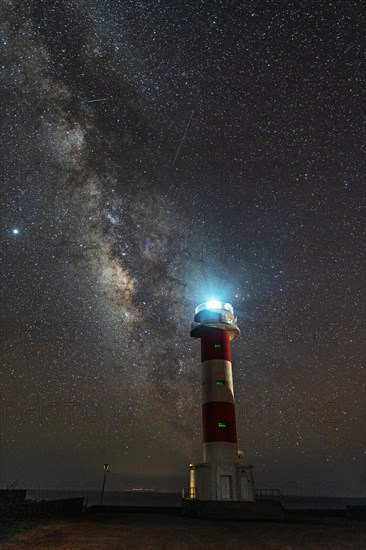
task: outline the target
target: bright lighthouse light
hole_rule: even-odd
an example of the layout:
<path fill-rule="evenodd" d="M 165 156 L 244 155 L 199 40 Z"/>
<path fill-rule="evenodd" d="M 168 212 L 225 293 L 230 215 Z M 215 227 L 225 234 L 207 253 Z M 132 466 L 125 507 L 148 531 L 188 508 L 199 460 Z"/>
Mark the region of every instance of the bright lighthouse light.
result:
<path fill-rule="evenodd" d="M 206 308 L 212 310 L 218 309 L 222 309 L 222 303 L 219 301 L 215 300 L 211 300 L 206 303 Z"/>

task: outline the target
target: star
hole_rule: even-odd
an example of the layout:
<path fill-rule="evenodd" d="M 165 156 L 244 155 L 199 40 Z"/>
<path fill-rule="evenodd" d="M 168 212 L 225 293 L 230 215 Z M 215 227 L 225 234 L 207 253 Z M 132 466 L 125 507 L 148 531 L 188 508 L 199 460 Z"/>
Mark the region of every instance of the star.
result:
<path fill-rule="evenodd" d="M 1 439 L 2 474 L 5 481 L 27 476 L 29 483 L 80 479 L 81 483 L 99 479 L 97 461 L 113 463 L 135 487 L 139 473 L 163 488 L 187 482 L 182 465 L 200 457 L 199 350 L 188 337 L 196 306 L 206 301 L 232 302 L 242 335 L 233 346 L 233 374 L 238 410 L 238 441 L 256 467 L 259 487 L 277 480 L 285 493 L 295 479 L 312 481 L 300 490 L 326 494 L 328 480 L 339 493 L 360 494 L 363 476 L 362 289 L 362 185 L 365 120 L 361 113 L 362 71 L 361 1 L 322 3 L 268 2 L 263 10 L 259 2 L 223 1 L 113 2 L 60 0 L 56 2 L 7 2 L 2 28 L 4 56 L 2 72 L 3 119 L 0 218 L 0 327 L 3 404 L 10 404 Z M 306 461 L 296 456 L 306 452 Z"/>

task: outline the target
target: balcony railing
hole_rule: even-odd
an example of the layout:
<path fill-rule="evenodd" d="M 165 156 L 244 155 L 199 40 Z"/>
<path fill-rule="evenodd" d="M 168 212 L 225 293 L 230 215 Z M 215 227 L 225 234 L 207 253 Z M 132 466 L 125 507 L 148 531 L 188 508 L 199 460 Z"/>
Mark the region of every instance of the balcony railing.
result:
<path fill-rule="evenodd" d="M 234 313 L 233 308 L 231 304 L 217 301 L 211 301 L 207 302 L 206 302 L 199 305 L 195 308 L 195 314 L 196 314 L 203 310 L 208 310 L 217 311 L 224 310 L 229 311 L 233 314 Z"/>

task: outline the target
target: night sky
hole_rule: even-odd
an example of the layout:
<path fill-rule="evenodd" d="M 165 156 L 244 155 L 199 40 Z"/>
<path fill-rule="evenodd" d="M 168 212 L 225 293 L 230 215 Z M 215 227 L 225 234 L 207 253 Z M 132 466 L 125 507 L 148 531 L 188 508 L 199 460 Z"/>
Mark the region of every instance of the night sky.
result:
<path fill-rule="evenodd" d="M 366 125 L 361 96 L 366 82 L 362 32 L 365 21 L 361 1 L 292 1 L 138 0 L 18 1 L 2 0 L 1 231 L 1 487 L 17 481 L 19 487 L 100 488 L 104 461 L 110 464 L 107 490 L 138 488 L 177 491 L 188 485 L 189 463 L 202 461 L 201 428 L 200 347 L 188 336 L 196 305 L 212 298 L 232 302 L 243 335 L 232 346 L 239 447 L 253 466 L 257 488 L 278 488 L 285 494 L 365 496 L 365 383 L 364 372 L 363 186 Z"/>

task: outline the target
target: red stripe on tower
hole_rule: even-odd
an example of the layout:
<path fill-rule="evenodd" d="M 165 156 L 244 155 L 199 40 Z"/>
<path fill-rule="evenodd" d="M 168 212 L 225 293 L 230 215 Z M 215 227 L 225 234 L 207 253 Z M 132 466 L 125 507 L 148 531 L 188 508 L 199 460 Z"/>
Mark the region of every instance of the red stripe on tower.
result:
<path fill-rule="evenodd" d="M 236 429 L 235 408 L 233 403 L 223 402 L 207 402 L 202 405 L 203 443 L 216 442 L 226 442 L 235 443 L 237 442 Z"/>
<path fill-rule="evenodd" d="M 217 328 L 209 327 L 202 327 L 201 334 L 201 361 L 203 362 L 207 360 L 222 359 L 231 362 L 230 337 L 228 332 Z"/>

